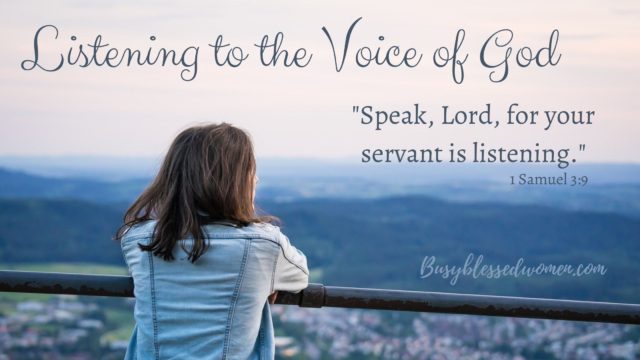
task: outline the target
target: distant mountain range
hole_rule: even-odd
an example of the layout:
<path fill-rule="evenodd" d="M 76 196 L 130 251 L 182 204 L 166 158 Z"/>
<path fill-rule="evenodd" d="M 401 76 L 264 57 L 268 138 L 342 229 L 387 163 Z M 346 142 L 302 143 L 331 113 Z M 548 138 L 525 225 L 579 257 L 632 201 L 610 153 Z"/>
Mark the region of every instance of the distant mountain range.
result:
<path fill-rule="evenodd" d="M 297 246 L 307 254 L 310 265 L 326 284 L 334 285 L 498 294 L 507 295 L 640 302 L 640 262 L 636 261 L 640 250 L 640 185 L 632 183 L 591 185 L 581 188 L 511 188 L 492 182 L 429 184 L 384 183 L 349 177 L 290 177 L 274 175 L 261 180 L 262 187 L 258 191 L 259 206 L 284 220 L 283 230 Z M 118 244 L 111 239 L 127 206 L 148 183 L 149 178 L 102 181 L 89 178 L 56 178 L 39 176 L 0 168 L 0 263 L 76 262 L 124 265 Z M 420 267 L 425 256 L 435 256 L 439 265 L 462 266 L 469 253 L 484 256 L 484 265 L 515 265 L 521 256 L 527 265 L 548 264 L 602 264 L 608 268 L 604 276 L 571 277 L 535 276 L 528 278 L 477 279 L 461 276 L 455 286 L 439 276 L 420 278 Z"/>
<path fill-rule="evenodd" d="M 9 170 L 0 168 L 0 198 L 33 198 L 56 199 L 75 199 L 91 201 L 101 203 L 128 202 L 141 192 L 148 183 L 150 179 L 134 179 L 111 182 L 82 178 L 61 178 L 38 176 L 22 172 Z"/>
<path fill-rule="evenodd" d="M 403 182 L 399 181 L 389 182 L 362 177 L 354 177 L 347 174 L 338 172 L 341 176 L 332 171 L 326 171 L 331 175 L 307 177 L 293 173 L 283 168 L 282 172 L 272 171 L 270 175 L 262 176 L 256 197 L 261 201 L 291 201 L 310 198 L 357 198 L 368 199 L 392 196 L 415 195 L 426 195 L 448 201 L 463 202 L 491 201 L 514 204 L 535 204 L 546 205 L 569 210 L 588 210 L 611 212 L 640 217 L 640 182 L 601 183 L 589 184 L 583 187 L 534 186 L 515 186 L 502 182 L 483 180 L 450 181 L 439 183 L 416 183 L 412 181 Z M 149 184 L 151 178 L 128 178 L 116 180 L 102 180 L 89 177 L 52 177 L 37 175 L 25 172 L 0 168 L 0 199 L 32 198 L 51 199 L 76 199 L 108 204 L 128 204 Z M 634 166 L 617 170 L 619 174 L 626 173 L 630 178 Z"/>
<path fill-rule="evenodd" d="M 320 274 L 324 283 L 333 285 L 501 294 L 509 295 L 640 302 L 640 263 L 636 260 L 640 249 L 640 219 L 609 213 L 565 211 L 543 206 L 490 203 L 467 204 L 446 202 L 423 196 L 403 196 L 377 199 L 306 199 L 289 202 L 263 202 L 259 206 L 283 219 L 283 230 L 294 244 L 307 254 L 311 268 Z M 123 207 L 72 200 L 0 199 L 0 263 L 48 262 L 74 262 L 124 265 L 118 244 L 110 239 L 121 222 Z M 418 275 L 424 256 L 435 256 L 439 265 L 462 266 L 469 253 L 483 255 L 485 264 L 514 265 L 521 256 L 528 265 L 598 263 L 608 267 L 605 276 L 570 277 L 536 276 L 529 278 L 476 279 L 461 276 L 456 286 L 449 285 L 449 280 L 434 276 L 422 279 Z"/>

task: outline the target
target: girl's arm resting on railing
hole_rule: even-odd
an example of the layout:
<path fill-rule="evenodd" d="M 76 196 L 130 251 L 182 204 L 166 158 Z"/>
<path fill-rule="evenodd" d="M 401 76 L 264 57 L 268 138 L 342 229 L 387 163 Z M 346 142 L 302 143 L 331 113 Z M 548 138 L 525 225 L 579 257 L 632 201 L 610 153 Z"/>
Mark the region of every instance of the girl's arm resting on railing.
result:
<path fill-rule="evenodd" d="M 279 243 L 281 248 L 275 268 L 274 275 L 272 293 L 276 292 L 280 290 L 295 293 L 299 292 L 308 286 L 309 277 L 309 273 L 306 256 L 298 249 L 291 244 L 287 236 L 279 232 Z"/>

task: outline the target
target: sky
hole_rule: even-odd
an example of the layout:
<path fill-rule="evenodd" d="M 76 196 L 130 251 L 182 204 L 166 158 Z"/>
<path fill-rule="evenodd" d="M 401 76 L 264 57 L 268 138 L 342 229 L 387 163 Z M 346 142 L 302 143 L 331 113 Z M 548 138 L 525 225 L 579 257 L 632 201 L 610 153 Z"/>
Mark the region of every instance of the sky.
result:
<path fill-rule="evenodd" d="M 593 1 L 525 2 L 497 1 L 449 2 L 401 1 L 373 3 L 369 1 L 273 2 L 223 1 L 151 1 L 69 1 L 1 1 L 0 104 L 1 114 L 0 155 L 100 155 L 126 157 L 153 156 L 164 153 L 173 138 L 184 128 L 198 123 L 227 121 L 250 132 L 259 157 L 359 158 L 364 148 L 420 148 L 455 145 L 468 148 L 474 140 L 496 147 L 531 148 L 536 142 L 545 147 L 570 148 L 578 162 L 638 162 L 640 125 L 637 120 L 640 77 L 640 4 L 633 1 Z M 181 66 L 98 67 L 94 65 L 84 68 L 66 64 L 58 71 L 22 70 L 21 62 L 34 59 L 34 36 L 39 27 L 49 24 L 57 26 L 60 35 L 56 40 L 50 30 L 44 31 L 39 46 L 42 65 L 49 66 L 76 45 L 92 43 L 99 33 L 109 47 L 145 50 L 152 46 L 182 51 L 190 46 L 199 47 L 197 76 L 191 82 L 180 79 Z M 557 53 L 562 55 L 556 66 L 519 68 L 511 57 L 509 77 L 499 84 L 489 81 L 489 70 L 480 64 L 479 50 L 492 33 L 505 28 L 513 30 L 513 54 L 524 45 L 536 50 L 548 45 L 552 30 L 558 29 Z M 524 111 L 596 111 L 592 125 L 536 126 L 506 126 L 506 111 L 513 102 Z M 424 56 L 415 68 L 380 66 L 358 68 L 353 61 L 356 48 L 367 46 L 375 49 L 378 45 L 414 48 Z M 369 106 L 381 110 L 412 110 L 417 102 L 437 124 L 433 126 L 388 125 L 377 131 L 352 112 L 354 106 Z M 313 57 L 305 68 L 265 67 L 260 64 L 256 45 L 265 34 L 271 36 L 283 32 L 283 47 L 292 51 L 303 46 Z M 443 46 L 452 48 L 458 28 L 466 30 L 461 52 L 468 54 L 463 83 L 454 83 L 450 66 L 438 69 L 431 60 L 434 50 Z M 443 104 L 454 110 L 483 111 L 490 102 L 492 117 L 502 123 L 496 128 L 484 125 L 442 126 L 441 112 Z M 238 68 L 215 66 L 210 45 L 218 35 L 250 55 Z M 335 71 L 331 46 L 321 27 L 326 27 L 340 49 L 350 24 L 362 16 L 352 33 L 350 51 L 340 72 Z M 494 62 L 505 49 L 493 48 Z M 585 144 L 585 151 L 577 151 L 579 144 Z"/>

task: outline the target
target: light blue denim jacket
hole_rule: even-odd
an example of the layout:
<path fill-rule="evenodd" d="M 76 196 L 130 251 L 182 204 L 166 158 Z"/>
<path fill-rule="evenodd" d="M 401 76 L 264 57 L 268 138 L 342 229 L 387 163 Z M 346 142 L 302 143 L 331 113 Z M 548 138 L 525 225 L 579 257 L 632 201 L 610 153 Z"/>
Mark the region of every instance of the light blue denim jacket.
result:
<path fill-rule="evenodd" d="M 187 259 L 187 254 L 177 243 L 173 253 L 176 260 L 166 261 L 138 248 L 138 243 L 149 244 L 156 221 L 151 220 L 136 225 L 128 229 L 121 241 L 123 254 L 134 283 L 135 306 L 134 311 L 135 324 L 126 353 L 125 359 L 199 359 L 273 359 L 275 350 L 272 318 L 267 296 L 277 290 L 298 292 L 308 286 L 308 271 L 306 256 L 293 246 L 277 226 L 266 224 L 253 224 L 243 227 L 236 227 L 230 223 L 218 223 L 205 225 L 203 229 L 211 240 L 209 249 L 193 264 Z M 188 250 L 193 242 L 191 237 L 183 240 Z"/>

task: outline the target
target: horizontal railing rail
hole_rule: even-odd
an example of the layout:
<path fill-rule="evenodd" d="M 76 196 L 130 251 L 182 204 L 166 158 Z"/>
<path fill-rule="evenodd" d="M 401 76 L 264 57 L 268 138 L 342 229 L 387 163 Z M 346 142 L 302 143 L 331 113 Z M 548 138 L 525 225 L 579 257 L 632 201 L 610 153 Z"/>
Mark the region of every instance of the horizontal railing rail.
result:
<path fill-rule="evenodd" d="M 640 324 L 640 305 L 634 304 L 553 299 L 448 293 L 328 286 L 311 283 L 307 288 L 297 293 L 279 292 L 275 304 L 296 305 L 303 307 L 333 307 L 441 313 L 498 316 L 631 324 Z M 134 297 L 134 284 L 132 278 L 128 276 L 98 275 L 0 270 L 0 292 L 90 295 L 95 296 Z"/>

